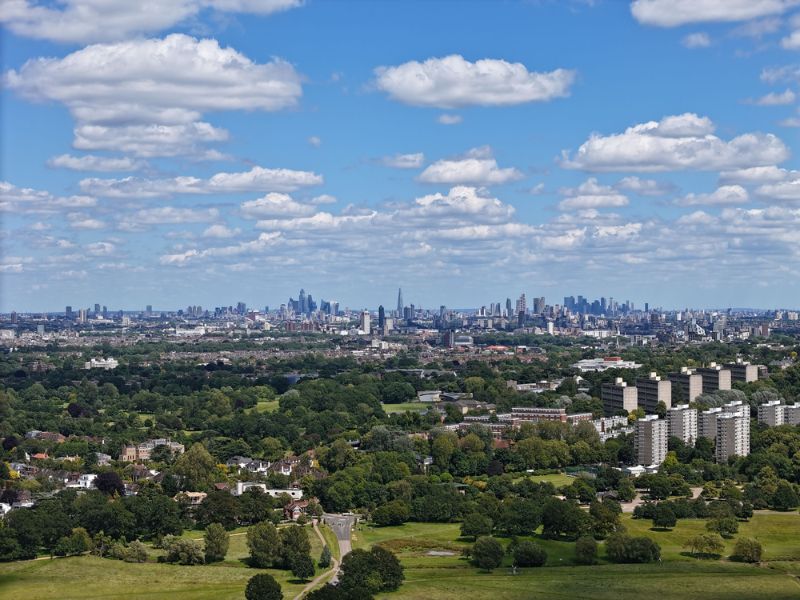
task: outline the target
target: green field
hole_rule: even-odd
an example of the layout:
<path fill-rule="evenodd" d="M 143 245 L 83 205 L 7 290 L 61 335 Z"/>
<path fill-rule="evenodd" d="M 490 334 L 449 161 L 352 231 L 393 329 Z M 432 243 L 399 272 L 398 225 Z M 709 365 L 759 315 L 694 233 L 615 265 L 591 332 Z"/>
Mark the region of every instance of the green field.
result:
<path fill-rule="evenodd" d="M 549 552 L 547 566 L 537 569 L 521 569 L 512 576 L 509 556 L 501 568 L 487 574 L 471 566 L 460 554 L 470 543 L 459 538 L 459 523 L 426 524 L 410 523 L 396 527 L 379 528 L 360 523 L 354 532 L 353 547 L 364 548 L 379 543 L 397 553 L 406 569 L 406 581 L 398 592 L 379 596 L 385 600 L 463 600 L 467 598 L 490 598 L 494 600 L 520 600 L 534 598 L 592 599 L 647 598 L 657 593 L 659 600 L 668 600 L 698 597 L 707 600 L 773 599 L 780 600 L 800 597 L 800 513 L 758 513 L 748 522 L 740 523 L 739 535 L 755 537 L 764 544 L 766 562 L 759 567 L 722 560 L 700 560 L 687 556 L 682 546 L 688 537 L 705 529 L 703 520 L 682 520 L 670 531 L 652 531 L 650 521 L 638 521 L 625 514 L 622 521 L 631 534 L 652 536 L 661 546 L 663 563 L 647 565 L 619 565 L 606 563 L 600 550 L 601 564 L 592 567 L 574 565 L 574 543 L 533 538 Z M 227 560 L 216 565 L 187 567 L 154 563 L 134 564 L 92 557 L 32 561 L 0 565 L 0 597 L 36 600 L 91 598 L 240 599 L 249 576 L 261 571 L 247 567 L 243 560 L 247 555 L 245 529 L 233 530 Z M 294 598 L 303 588 L 287 571 L 268 570 L 282 584 L 285 599 Z M 323 545 L 308 527 L 315 561 Z M 335 549 L 331 530 L 323 527 L 323 535 Z M 198 539 L 203 532 L 191 531 L 183 535 Z M 727 541 L 726 556 L 734 543 Z"/>
<path fill-rule="evenodd" d="M 154 599 L 242 599 L 244 588 L 250 577 L 261 572 L 271 573 L 281 585 L 286 599 L 294 598 L 308 582 L 298 582 L 289 571 L 273 569 L 265 570 L 249 568 L 244 561 L 248 555 L 245 528 L 231 531 L 229 551 L 223 563 L 190 567 L 155 563 L 133 564 L 115 560 L 86 556 L 52 560 L 48 559 L 4 564 L 0 565 L 0 598 L 24 598 L 35 600 L 94 598 L 123 599 L 147 598 Z M 316 563 L 322 549 L 322 544 L 309 525 L 307 529 L 312 546 L 311 555 Z M 202 538 L 202 531 L 188 531 L 183 536 L 196 539 Z M 150 554 L 153 561 L 162 551 L 153 549 Z M 324 571 L 317 568 L 317 575 Z"/>
<path fill-rule="evenodd" d="M 623 598 L 659 595 L 659 600 L 697 596 L 707 599 L 762 598 L 767 599 L 800 598 L 800 515 L 793 513 L 779 514 L 758 514 L 748 522 L 740 524 L 740 535 L 758 538 L 764 546 L 766 563 L 760 567 L 735 563 L 725 560 L 699 560 L 683 554 L 682 544 L 694 534 L 705 530 L 702 520 L 683 520 L 671 531 L 651 531 L 651 521 L 635 521 L 628 515 L 623 516 L 623 523 L 631 534 L 652 536 L 662 547 L 663 563 L 650 565 L 616 565 L 604 561 L 602 547 L 600 564 L 590 567 L 574 565 L 574 543 L 532 537 L 548 551 L 548 564 L 542 569 L 520 569 L 517 575 L 510 575 L 510 556 L 501 568 L 489 574 L 472 567 L 459 553 L 469 542 L 459 539 L 459 523 L 429 524 L 409 523 L 399 527 L 378 528 L 361 524 L 355 532 L 354 547 L 367 547 L 377 542 L 398 553 L 406 569 L 407 580 L 399 592 L 382 596 L 387 599 L 424 598 L 428 600 L 439 600 L 481 597 L 503 600 L 535 598 Z M 735 540 L 726 541 L 725 557 L 729 554 Z M 430 555 L 431 551 L 452 553 L 444 556 Z"/>
<path fill-rule="evenodd" d="M 431 403 L 413 402 L 405 402 L 407 403 L 389 404 L 382 404 L 383 409 L 387 414 L 398 413 L 409 411 L 421 411 L 431 407 Z"/>
<path fill-rule="evenodd" d="M 275 412 L 279 407 L 279 400 L 272 400 L 268 401 L 261 401 L 257 402 L 256 406 L 251 409 L 259 413 L 268 413 Z"/>
<path fill-rule="evenodd" d="M 800 598 L 800 587 L 795 576 L 790 576 L 786 571 L 761 568 L 732 563 L 712 562 L 695 564 L 679 563 L 666 563 L 650 565 L 603 565 L 584 567 L 550 567 L 522 570 L 516 575 L 511 575 L 507 569 L 499 569 L 489 574 L 472 568 L 406 567 L 406 580 L 397 593 L 379 595 L 382 600 L 420 599 L 431 600 L 463 600 L 469 598 L 489 598 L 493 600 L 525 600 L 541 598 L 608 600 L 652 598 L 657 596 L 659 600 L 684 600 L 688 598 L 701 598 L 705 600 L 731 600 L 748 599 L 787 600 Z M 800 565 L 794 564 L 794 574 L 798 572 Z"/>
<path fill-rule="evenodd" d="M 735 537 L 751 537 L 760 540 L 764 549 L 764 561 L 787 560 L 800 561 L 800 514 L 793 512 L 789 513 L 756 513 L 753 518 L 746 522 L 740 522 L 738 535 L 726 542 L 725 556 L 730 555 L 735 543 Z M 652 521 L 631 519 L 630 515 L 623 515 L 623 522 L 630 533 L 636 535 L 647 535 L 657 541 L 661 547 L 663 560 L 676 560 L 695 561 L 695 559 L 681 554 L 686 551 L 682 546 L 688 538 L 698 533 L 706 533 L 704 520 L 693 519 L 679 520 L 676 527 L 669 531 L 651 530 Z"/>
<path fill-rule="evenodd" d="M 536 483 L 547 482 L 552 483 L 557 488 L 570 485 L 575 482 L 575 477 L 571 477 L 562 472 L 562 473 L 543 475 L 529 475 L 525 477 Z M 519 478 L 520 481 L 522 478 Z"/>

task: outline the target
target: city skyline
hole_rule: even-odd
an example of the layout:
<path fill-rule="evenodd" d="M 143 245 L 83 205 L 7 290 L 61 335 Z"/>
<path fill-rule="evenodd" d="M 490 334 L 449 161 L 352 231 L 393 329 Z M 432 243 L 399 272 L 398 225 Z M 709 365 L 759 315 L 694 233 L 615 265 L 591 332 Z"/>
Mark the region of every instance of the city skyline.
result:
<path fill-rule="evenodd" d="M 791 308 L 800 292 L 800 168 L 797 157 L 800 13 L 795 2 L 699 1 L 465 3 L 457 12 L 446 2 L 373 3 L 278 0 L 183 2 L 171 12 L 113 0 L 107 14 L 87 0 L 69 0 L 47 8 L 25 1 L 0 9 L 3 51 L 0 127 L 0 311 L 61 311 L 66 304 L 101 304 L 132 310 L 149 304 L 214 306 L 224 296 L 256 306 L 283 302 L 301 287 L 350 307 L 393 307 L 399 281 L 408 305 L 476 307 L 527 292 L 529 305 L 542 295 L 555 303 L 579 290 L 589 298 L 613 295 L 641 306 Z"/>

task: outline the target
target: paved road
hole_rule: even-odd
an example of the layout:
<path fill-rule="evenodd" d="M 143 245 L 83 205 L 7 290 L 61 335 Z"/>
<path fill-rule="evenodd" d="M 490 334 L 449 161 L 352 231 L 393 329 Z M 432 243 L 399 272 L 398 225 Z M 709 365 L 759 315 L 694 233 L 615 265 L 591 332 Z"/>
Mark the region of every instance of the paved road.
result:
<path fill-rule="evenodd" d="M 351 551 L 351 532 L 357 520 L 355 516 L 338 514 L 329 514 L 325 513 L 322 518 L 323 522 L 330 526 L 337 538 L 342 558 Z"/>
<path fill-rule="evenodd" d="M 357 520 L 355 516 L 351 515 L 335 514 L 323 514 L 322 521 L 330 527 L 336 536 L 340 552 L 341 559 L 352 550 L 351 539 L 352 530 Z M 338 582 L 338 573 L 339 569 L 337 564 L 336 570 L 330 582 L 334 584 Z"/>

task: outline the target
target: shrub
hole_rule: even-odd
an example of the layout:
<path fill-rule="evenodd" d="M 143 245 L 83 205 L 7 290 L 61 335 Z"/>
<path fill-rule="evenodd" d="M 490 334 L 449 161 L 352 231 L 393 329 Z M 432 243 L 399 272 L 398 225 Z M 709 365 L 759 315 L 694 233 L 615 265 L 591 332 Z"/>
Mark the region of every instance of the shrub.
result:
<path fill-rule="evenodd" d="M 332 561 L 332 557 L 330 549 L 326 544 L 321 553 L 320 558 L 317 565 L 321 568 L 326 568 L 330 567 Z"/>
<path fill-rule="evenodd" d="M 283 546 L 281 537 L 273 524 L 269 522 L 262 522 L 248 528 L 247 535 L 247 544 L 250 551 L 250 561 L 252 566 L 259 568 L 267 568 L 280 565 L 283 560 Z"/>
<path fill-rule="evenodd" d="M 657 528 L 666 529 L 676 526 L 677 520 L 675 513 L 669 505 L 665 503 L 659 503 L 655 509 L 655 513 L 653 517 L 653 525 Z"/>
<path fill-rule="evenodd" d="M 598 544 L 592 536 L 581 536 L 576 542 L 576 561 L 581 564 L 591 565 L 596 562 Z"/>
<path fill-rule="evenodd" d="M 405 522 L 410 518 L 410 506 L 404 501 L 400 500 L 396 500 L 380 506 L 373 511 L 372 516 L 372 521 L 379 526 L 391 526 L 400 525 Z"/>
<path fill-rule="evenodd" d="M 200 544 L 195 540 L 170 536 L 165 536 L 165 540 L 163 544 L 167 554 L 159 559 L 164 562 L 181 564 L 182 565 L 196 565 L 204 563 L 204 554 Z"/>
<path fill-rule="evenodd" d="M 472 548 L 471 555 L 472 563 L 476 566 L 487 571 L 490 571 L 500 566 L 504 554 L 504 550 L 502 546 L 496 539 L 489 537 L 482 537 L 477 539 Z"/>
<path fill-rule="evenodd" d="M 301 580 L 307 580 L 313 576 L 315 572 L 315 569 L 313 559 L 307 554 L 296 554 L 291 559 L 291 571 L 294 576 Z"/>
<path fill-rule="evenodd" d="M 738 520 L 734 517 L 723 517 L 719 518 L 710 519 L 706 524 L 706 529 L 710 532 L 719 534 L 724 537 L 733 537 L 738 531 Z"/>
<path fill-rule="evenodd" d="M 494 525 L 492 519 L 480 513 L 475 512 L 466 515 L 461 525 L 460 530 L 461 536 L 466 537 L 472 537 L 474 541 L 480 536 L 487 535 L 491 535 Z"/>
<path fill-rule="evenodd" d="M 76 528 L 72 530 L 71 535 L 60 538 L 53 552 L 59 556 L 80 555 L 90 550 L 92 546 L 92 541 L 87 531 L 83 528 Z"/>
<path fill-rule="evenodd" d="M 206 528 L 204 539 L 205 562 L 208 563 L 223 561 L 228 552 L 229 544 L 229 535 L 223 526 L 218 523 L 213 523 Z"/>
<path fill-rule="evenodd" d="M 259 574 L 252 577 L 248 582 L 245 591 L 245 596 L 246 600 L 282 600 L 283 596 L 280 585 L 270 574 Z"/>
<path fill-rule="evenodd" d="M 515 565 L 521 567 L 539 567 L 545 565 L 547 558 L 547 553 L 541 546 L 530 541 L 523 541 L 516 546 L 513 554 Z"/>
<path fill-rule="evenodd" d="M 692 554 L 696 556 L 707 556 L 718 555 L 724 550 L 724 543 L 721 537 L 717 534 L 706 533 L 696 535 L 691 538 L 684 544 L 683 548 L 689 548 Z"/>
<path fill-rule="evenodd" d="M 142 563 L 147 562 L 148 556 L 147 549 L 144 544 L 135 539 L 126 546 L 122 543 L 118 543 L 112 546 L 109 553 L 110 556 L 126 562 L 137 563 Z"/>
<path fill-rule="evenodd" d="M 760 562 L 763 554 L 763 547 L 759 541 L 751 538 L 741 537 L 736 541 L 733 554 L 731 558 L 738 561 L 753 563 Z"/>
<path fill-rule="evenodd" d="M 648 537 L 635 537 L 624 534 L 614 534 L 607 539 L 605 544 L 607 556 L 611 561 L 619 563 L 649 563 L 660 559 L 660 546 Z"/>

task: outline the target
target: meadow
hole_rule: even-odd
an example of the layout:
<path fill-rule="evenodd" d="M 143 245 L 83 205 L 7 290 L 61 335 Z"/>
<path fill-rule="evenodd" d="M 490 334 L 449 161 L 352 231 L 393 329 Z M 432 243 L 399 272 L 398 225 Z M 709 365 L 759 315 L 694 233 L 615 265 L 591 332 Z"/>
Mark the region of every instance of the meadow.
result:
<path fill-rule="evenodd" d="M 260 572 L 271 573 L 281 585 L 286 599 L 290 599 L 299 594 L 307 583 L 296 580 L 289 571 L 276 569 L 255 569 L 248 566 L 245 560 L 248 556 L 245 527 L 231 532 L 230 545 L 225 561 L 211 565 L 181 566 L 154 562 L 161 550 L 150 548 L 150 562 L 139 564 L 88 556 L 39 560 L 0 564 L 0 598 L 24 598 L 28 600 L 65 600 L 89 598 L 123 600 L 138 598 L 188 600 L 234 599 L 241 600 L 244 596 L 243 592 L 249 578 Z M 316 562 L 322 550 L 322 544 L 309 525 L 307 529 L 311 543 L 311 556 Z M 202 539 L 203 531 L 187 531 L 183 537 Z M 323 535 L 333 540 L 333 535 L 323 529 Z M 325 571 L 317 567 L 316 576 Z"/>
<path fill-rule="evenodd" d="M 574 562 L 574 542 L 546 540 L 537 535 L 530 538 L 543 546 L 549 555 L 546 567 L 536 569 L 517 569 L 516 574 L 511 573 L 511 558 L 507 556 L 503 566 L 489 574 L 471 566 L 461 555 L 461 550 L 469 546 L 469 541 L 460 538 L 459 523 L 429 524 L 409 523 L 402 526 L 382 528 L 360 525 L 354 535 L 354 547 L 366 547 L 378 543 L 398 553 L 406 569 L 406 582 L 398 592 L 381 596 L 387 600 L 421 598 L 428 600 L 442 600 L 484 597 L 496 600 L 519 600 L 533 598 L 573 598 L 612 599 L 645 597 L 658 594 L 660 600 L 668 600 L 698 596 L 706 600 L 743 598 L 786 599 L 800 597 L 800 515 L 796 513 L 765 513 L 756 514 L 751 520 L 740 524 L 739 536 L 755 537 L 764 545 L 764 562 L 759 567 L 727 561 L 736 539 L 726 540 L 726 548 L 719 560 L 702 560 L 689 556 L 683 545 L 688 538 L 705 530 L 703 520 L 682 520 L 671 530 L 653 530 L 651 521 L 633 520 L 630 515 L 623 515 L 623 523 L 630 534 L 651 536 L 662 547 L 662 562 L 648 565 L 619 565 L 606 562 L 601 544 L 598 565 L 580 566 Z"/>
<path fill-rule="evenodd" d="M 657 594 L 660 600 L 674 600 L 697 596 L 707 600 L 771 599 L 776 600 L 800 598 L 800 514 L 764 512 L 740 524 L 739 535 L 757 538 L 763 543 L 765 562 L 758 566 L 727 561 L 735 539 L 726 541 L 726 550 L 719 560 L 699 560 L 688 555 L 682 545 L 691 536 L 704 530 L 703 520 L 680 520 L 675 528 L 664 531 L 651 529 L 651 521 L 635 520 L 624 514 L 622 522 L 631 534 L 651 536 L 662 548 L 662 562 L 648 565 L 619 565 L 607 563 L 601 546 L 598 565 L 580 566 L 574 563 L 574 543 L 530 537 L 548 551 L 548 563 L 542 568 L 519 569 L 512 575 L 509 556 L 503 566 L 488 574 L 470 565 L 460 552 L 472 542 L 461 538 L 459 523 L 408 523 L 401 526 L 380 528 L 360 523 L 353 534 L 353 548 L 367 548 L 378 543 L 397 553 L 405 567 L 406 581 L 399 591 L 378 596 L 384 600 L 462 600 L 466 598 L 491 598 L 495 600 L 519 600 L 535 598 L 595 599 L 646 598 Z M 0 596 L 30 600 L 96 598 L 125 600 L 134 598 L 167 599 L 242 599 L 247 580 L 258 571 L 246 565 L 247 549 L 244 528 L 233 531 L 226 561 L 212 565 L 187 567 L 155 563 L 133 564 L 87 556 L 64 559 L 29 561 L 0 565 Z M 285 599 L 294 598 L 304 587 L 288 571 L 268 570 L 282 584 Z M 309 526 L 313 558 L 318 557 L 323 545 Z M 337 555 L 331 531 L 323 528 L 323 535 Z M 184 536 L 199 539 L 203 532 L 188 531 Z M 152 550 L 153 562 L 160 551 Z"/>

